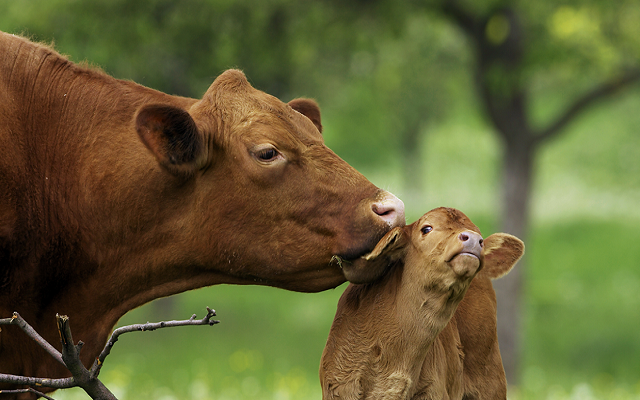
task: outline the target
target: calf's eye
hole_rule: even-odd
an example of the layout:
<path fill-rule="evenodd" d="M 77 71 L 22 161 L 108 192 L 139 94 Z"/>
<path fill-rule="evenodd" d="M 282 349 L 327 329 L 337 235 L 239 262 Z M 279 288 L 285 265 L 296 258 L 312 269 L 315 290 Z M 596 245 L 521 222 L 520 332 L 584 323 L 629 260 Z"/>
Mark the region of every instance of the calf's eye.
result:
<path fill-rule="evenodd" d="M 432 231 L 433 229 L 433 227 L 429 225 L 422 227 L 421 230 L 422 234 L 425 235 Z"/>

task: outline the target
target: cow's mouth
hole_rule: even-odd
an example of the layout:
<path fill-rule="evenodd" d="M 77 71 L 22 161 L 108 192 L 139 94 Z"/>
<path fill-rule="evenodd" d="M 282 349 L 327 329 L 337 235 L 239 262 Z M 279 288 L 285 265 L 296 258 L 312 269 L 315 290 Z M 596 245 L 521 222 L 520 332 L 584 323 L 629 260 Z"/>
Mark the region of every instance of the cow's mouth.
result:
<path fill-rule="evenodd" d="M 387 233 L 388 229 L 385 230 L 363 242 L 359 245 L 347 248 L 342 251 L 336 252 L 334 253 L 333 257 L 338 257 L 344 261 L 353 262 L 366 255 L 372 252 L 375 247 L 381 238 Z"/>

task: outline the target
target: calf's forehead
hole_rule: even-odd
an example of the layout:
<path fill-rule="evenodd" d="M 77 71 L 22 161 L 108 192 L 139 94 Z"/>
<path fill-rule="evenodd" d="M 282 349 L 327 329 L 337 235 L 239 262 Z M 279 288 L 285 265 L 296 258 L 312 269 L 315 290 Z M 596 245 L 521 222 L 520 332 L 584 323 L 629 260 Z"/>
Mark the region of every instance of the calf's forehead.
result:
<path fill-rule="evenodd" d="M 451 230 L 470 230 L 480 234 L 479 228 L 462 212 L 456 209 L 445 207 L 439 207 L 428 212 L 421 217 L 417 222 L 415 228 L 419 230 L 426 225 L 431 225 L 435 228 L 447 228 Z"/>

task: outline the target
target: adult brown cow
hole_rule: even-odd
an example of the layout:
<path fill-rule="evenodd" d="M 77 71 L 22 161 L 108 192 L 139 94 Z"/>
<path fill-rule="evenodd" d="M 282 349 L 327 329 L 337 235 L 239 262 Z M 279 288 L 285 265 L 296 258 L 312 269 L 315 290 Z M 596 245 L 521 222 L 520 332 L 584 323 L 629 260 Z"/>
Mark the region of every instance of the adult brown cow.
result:
<path fill-rule="evenodd" d="M 82 351 L 85 365 L 95 358 L 115 323 L 124 313 L 151 300 L 200 287 L 222 283 L 269 285 L 307 293 L 335 287 L 346 280 L 339 267 L 329 264 L 333 255 L 352 260 L 371 250 L 390 228 L 404 224 L 404 205 L 394 196 L 377 188 L 323 144 L 319 109 L 313 101 L 301 99 L 286 104 L 250 86 L 242 72 L 229 70 L 216 79 L 201 100 L 171 96 L 73 64 L 48 47 L 6 33 L 0 35 L 0 319 L 17 311 L 53 344 L 58 342 L 54 313 L 70 315 L 75 339 L 87 342 Z M 61 377 L 67 373 L 15 327 L 9 326 L 0 331 L 0 372 L 43 377 Z"/>

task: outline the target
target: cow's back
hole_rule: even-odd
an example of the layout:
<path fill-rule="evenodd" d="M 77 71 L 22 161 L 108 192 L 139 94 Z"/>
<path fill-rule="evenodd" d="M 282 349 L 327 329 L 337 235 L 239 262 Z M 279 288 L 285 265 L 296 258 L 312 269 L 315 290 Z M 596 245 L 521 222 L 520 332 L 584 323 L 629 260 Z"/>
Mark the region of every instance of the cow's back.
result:
<path fill-rule="evenodd" d="M 90 210 L 86 203 L 105 199 L 105 195 L 114 195 L 122 181 L 139 188 L 141 183 L 119 178 L 118 173 L 148 178 L 148 174 L 136 174 L 132 169 L 148 169 L 154 165 L 154 160 L 140 141 L 132 126 L 135 113 L 140 106 L 149 102 L 176 103 L 183 106 L 194 101 L 166 95 L 130 82 L 115 79 L 98 70 L 77 65 L 67 60 L 49 47 L 31 42 L 19 36 L 0 33 L 0 105 L 0 174 L 0 259 L 3 269 L 7 269 L 9 264 L 16 266 L 24 257 L 39 258 L 37 247 L 42 247 L 40 243 L 55 240 L 69 242 L 69 237 L 55 239 L 58 234 L 77 231 L 84 222 L 81 210 Z"/>

